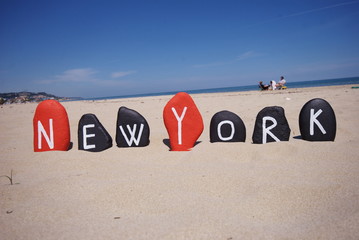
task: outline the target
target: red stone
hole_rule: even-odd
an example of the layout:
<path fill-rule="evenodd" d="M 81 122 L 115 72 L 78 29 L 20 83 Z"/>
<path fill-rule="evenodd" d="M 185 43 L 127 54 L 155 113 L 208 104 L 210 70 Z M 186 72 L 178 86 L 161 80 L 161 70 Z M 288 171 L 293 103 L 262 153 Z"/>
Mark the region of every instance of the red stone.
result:
<path fill-rule="evenodd" d="M 58 101 L 54 100 L 45 100 L 37 106 L 33 120 L 34 138 L 34 152 L 53 151 L 67 151 L 70 146 L 70 129 L 68 117 L 67 113 L 65 109 Z"/>
<path fill-rule="evenodd" d="M 203 131 L 204 126 L 202 117 L 198 109 L 190 95 L 184 92 L 180 92 L 175 95 L 165 106 L 163 112 L 163 117 L 165 126 L 169 135 L 170 143 L 172 151 L 187 151 L 193 148 Z"/>

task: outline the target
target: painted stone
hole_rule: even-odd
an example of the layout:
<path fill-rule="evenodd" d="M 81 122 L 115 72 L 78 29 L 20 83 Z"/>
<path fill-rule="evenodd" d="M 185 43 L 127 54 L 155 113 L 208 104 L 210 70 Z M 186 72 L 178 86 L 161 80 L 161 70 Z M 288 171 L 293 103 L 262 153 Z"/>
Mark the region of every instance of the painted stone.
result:
<path fill-rule="evenodd" d="M 244 124 L 242 120 L 239 116 L 232 112 L 226 110 L 216 113 L 212 118 L 210 124 L 210 142 L 245 142 L 246 136 L 246 129 Z"/>
<path fill-rule="evenodd" d="M 261 110 L 258 114 L 255 123 L 253 135 L 252 137 L 253 143 L 259 144 L 263 144 L 271 142 L 288 141 L 290 136 L 290 128 L 287 121 L 283 108 L 278 106 L 273 106 L 271 107 L 267 107 Z"/>
<path fill-rule="evenodd" d="M 143 147 L 149 145 L 150 128 L 145 118 L 141 114 L 134 110 L 124 107 L 120 107 L 117 118 L 116 141 L 118 147 Z"/>
<path fill-rule="evenodd" d="M 323 99 L 316 98 L 307 102 L 302 108 L 300 112 L 299 119 L 299 125 L 302 139 L 309 141 L 334 141 L 336 134 L 336 119 L 335 114 L 333 109 L 329 103 Z"/>
<path fill-rule="evenodd" d="M 79 121 L 78 126 L 78 149 L 81 150 L 93 152 L 99 152 L 107 149 L 112 147 L 112 138 L 94 114 L 84 114 Z"/>
<path fill-rule="evenodd" d="M 68 117 L 67 113 L 65 109 L 58 101 L 54 100 L 46 100 L 40 103 L 39 103 L 36 109 L 33 120 L 34 140 L 34 152 L 55 151 L 65 151 L 69 150 L 70 146 L 70 129 Z"/>
<path fill-rule="evenodd" d="M 196 105 L 190 95 L 184 92 L 179 92 L 168 102 L 164 108 L 163 113 L 163 117 L 165 126 L 167 130 L 169 136 L 171 151 L 188 151 L 193 148 L 203 131 L 204 126 L 202 117 Z"/>

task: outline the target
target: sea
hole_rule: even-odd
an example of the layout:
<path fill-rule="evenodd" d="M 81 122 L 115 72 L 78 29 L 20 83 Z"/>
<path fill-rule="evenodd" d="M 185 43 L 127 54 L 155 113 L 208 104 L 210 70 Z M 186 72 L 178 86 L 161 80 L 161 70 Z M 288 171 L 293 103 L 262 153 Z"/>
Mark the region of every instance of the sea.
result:
<path fill-rule="evenodd" d="M 213 93 L 232 92 L 240 92 L 260 90 L 258 84 L 253 85 L 216 88 L 212 88 L 191 90 L 186 90 L 163 92 L 152 93 L 138 94 L 126 95 L 105 97 L 93 98 L 87 98 L 82 100 L 103 100 L 110 99 L 131 98 L 140 97 L 157 96 L 170 95 L 174 95 L 179 92 L 186 92 L 189 94 Z M 347 78 L 339 78 L 335 79 L 315 80 L 305 81 L 291 82 L 287 82 L 286 85 L 289 88 L 296 88 L 319 87 L 327 86 L 346 85 L 352 85 L 359 84 L 359 77 L 351 77 Z"/>

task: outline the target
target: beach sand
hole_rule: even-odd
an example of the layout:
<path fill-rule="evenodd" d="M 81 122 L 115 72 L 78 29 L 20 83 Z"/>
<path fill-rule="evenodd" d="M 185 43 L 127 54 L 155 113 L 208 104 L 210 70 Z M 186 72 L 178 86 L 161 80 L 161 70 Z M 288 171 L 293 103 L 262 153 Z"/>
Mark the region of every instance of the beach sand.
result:
<path fill-rule="evenodd" d="M 32 121 L 37 104 L 3 105 L 0 109 L 0 175 L 9 175 L 13 169 L 13 186 L 6 177 L 0 177 L 0 239 L 225 239 L 359 239 L 359 130 L 358 126 L 359 110 L 359 89 L 352 89 L 350 85 L 340 86 L 294 89 L 262 92 L 258 91 L 203 94 L 191 94 L 203 117 L 205 127 L 198 144 L 189 152 L 171 152 L 165 143 L 168 136 L 162 118 L 163 108 L 172 96 L 164 96 L 92 101 L 62 102 L 69 116 L 73 148 L 69 151 L 33 152 L 33 132 Z M 322 98 L 328 101 L 335 111 L 337 122 L 337 134 L 334 142 L 310 142 L 301 140 L 298 121 L 299 113 L 304 104 L 314 98 Z M 147 120 L 151 128 L 150 145 L 142 148 L 117 148 L 115 141 L 117 111 L 122 105 L 140 112 Z M 259 111 L 266 106 L 283 106 L 291 131 L 291 136 L 288 142 L 262 144 L 251 144 L 255 119 Z M 95 153 L 78 151 L 77 136 L 78 121 L 86 112 L 95 114 L 113 138 L 114 146 L 106 151 Z M 240 116 L 246 125 L 246 143 L 209 143 L 209 126 L 212 115 L 223 110 L 229 110 Z"/>

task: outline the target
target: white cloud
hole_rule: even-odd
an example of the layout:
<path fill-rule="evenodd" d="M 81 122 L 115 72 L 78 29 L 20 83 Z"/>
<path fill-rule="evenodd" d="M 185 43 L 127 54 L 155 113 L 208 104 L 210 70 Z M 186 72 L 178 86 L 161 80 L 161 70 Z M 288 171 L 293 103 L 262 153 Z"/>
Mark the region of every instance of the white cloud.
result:
<path fill-rule="evenodd" d="M 285 18 L 299 16 L 309 14 L 315 12 L 321 11 L 323 10 L 335 8 L 343 6 L 348 5 L 359 3 L 359 1 L 357 0 L 356 1 L 352 1 L 330 5 L 324 7 L 312 9 L 300 12 L 295 13 L 288 15 L 286 15 L 280 18 Z"/>
<path fill-rule="evenodd" d="M 255 57 L 259 56 L 261 55 L 253 51 L 248 51 L 238 56 L 237 57 L 235 61 L 239 61 Z"/>
<path fill-rule="evenodd" d="M 39 81 L 39 83 L 43 83 L 48 84 L 59 82 L 95 82 L 97 81 L 94 75 L 98 72 L 90 68 L 83 68 L 81 69 L 72 69 L 64 71 L 61 75 L 57 75 L 51 79 Z"/>
<path fill-rule="evenodd" d="M 225 62 L 215 62 L 203 64 L 198 64 L 192 66 L 195 68 L 200 68 L 213 67 L 226 65 L 234 62 L 232 61 L 229 61 Z"/>
<path fill-rule="evenodd" d="M 99 79 L 96 77 L 97 71 L 91 68 L 77 68 L 75 69 L 70 69 L 65 71 L 61 74 L 53 77 L 49 79 L 45 80 L 38 81 L 38 83 L 46 84 L 59 83 L 69 83 L 82 82 L 105 85 L 112 85 L 112 86 L 125 84 L 127 82 L 115 80 Z M 133 74 L 137 72 L 135 71 L 128 71 L 124 72 L 115 72 L 111 74 L 112 79 L 113 78 L 119 78 Z"/>
<path fill-rule="evenodd" d="M 113 72 L 111 76 L 113 77 L 111 78 L 119 78 L 129 75 L 136 73 L 136 71 L 122 71 L 120 72 Z"/>
<path fill-rule="evenodd" d="M 276 21 L 281 20 L 288 18 L 300 16 L 310 14 L 317 12 L 322 11 L 329 9 L 341 7 L 342 6 L 355 4 L 359 3 L 359 0 L 354 0 L 356 1 L 349 1 L 347 2 L 330 5 L 318 8 L 311 9 L 303 11 L 290 14 L 282 16 L 269 19 L 256 23 L 248 25 L 247 27 L 255 27 L 259 25 L 265 24 Z"/>
<path fill-rule="evenodd" d="M 62 75 L 60 75 L 56 76 L 57 79 L 61 81 L 65 81 L 78 82 L 87 81 L 95 78 L 94 77 L 94 76 L 97 72 L 93 70 L 90 68 L 86 68 L 84 69 L 73 69 L 65 71 Z"/>
<path fill-rule="evenodd" d="M 132 86 L 134 81 L 124 80 L 119 80 L 114 78 L 119 78 L 135 73 L 136 71 L 119 72 L 115 72 L 111 75 L 113 79 L 100 79 L 95 75 L 99 72 L 91 68 L 80 68 L 78 69 L 72 69 L 64 71 L 63 73 L 46 80 L 37 81 L 37 83 L 44 84 L 51 84 L 58 83 L 65 84 L 69 86 L 72 83 L 82 83 L 99 87 L 115 87 Z"/>
<path fill-rule="evenodd" d="M 222 66 L 232 64 L 237 62 L 240 61 L 248 59 L 262 55 L 253 51 L 248 51 L 238 56 L 234 59 L 226 61 L 221 61 L 209 63 L 203 64 L 197 64 L 192 66 L 195 68 L 200 68 L 211 67 Z"/>
<path fill-rule="evenodd" d="M 125 81 L 111 80 L 97 80 L 95 83 L 98 85 L 105 87 L 122 87 L 131 85 L 134 82 L 129 81 Z"/>

